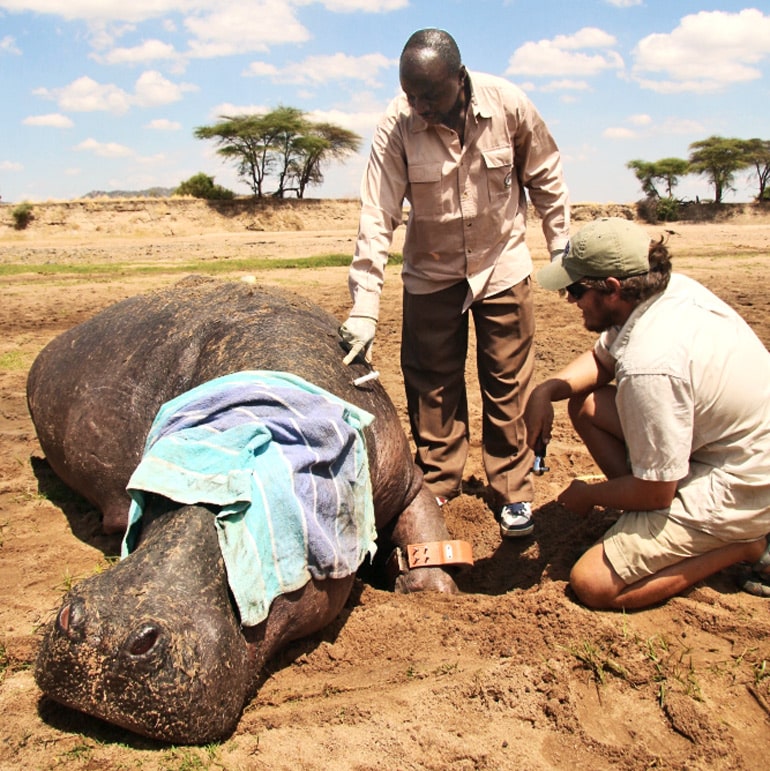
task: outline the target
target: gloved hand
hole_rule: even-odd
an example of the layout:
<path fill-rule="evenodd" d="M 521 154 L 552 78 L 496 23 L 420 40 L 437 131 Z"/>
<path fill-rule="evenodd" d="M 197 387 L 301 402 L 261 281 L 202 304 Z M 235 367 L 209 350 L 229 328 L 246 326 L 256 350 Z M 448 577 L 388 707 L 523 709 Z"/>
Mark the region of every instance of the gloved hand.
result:
<path fill-rule="evenodd" d="M 342 361 L 347 366 L 363 351 L 367 362 L 371 361 L 371 348 L 375 335 L 377 322 L 374 318 L 363 316 L 355 316 L 351 315 L 345 323 L 339 328 L 338 332 L 343 342 L 348 348 L 348 352 Z"/>

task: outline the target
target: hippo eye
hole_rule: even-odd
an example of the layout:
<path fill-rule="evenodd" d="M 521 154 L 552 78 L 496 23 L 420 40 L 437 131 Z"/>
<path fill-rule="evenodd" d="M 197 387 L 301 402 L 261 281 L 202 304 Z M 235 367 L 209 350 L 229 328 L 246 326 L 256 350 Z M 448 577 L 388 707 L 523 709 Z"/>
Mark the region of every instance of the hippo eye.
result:
<path fill-rule="evenodd" d="M 160 637 L 161 631 L 157 625 L 148 623 L 132 634 L 125 646 L 127 653 L 133 656 L 144 656 L 152 650 Z"/>

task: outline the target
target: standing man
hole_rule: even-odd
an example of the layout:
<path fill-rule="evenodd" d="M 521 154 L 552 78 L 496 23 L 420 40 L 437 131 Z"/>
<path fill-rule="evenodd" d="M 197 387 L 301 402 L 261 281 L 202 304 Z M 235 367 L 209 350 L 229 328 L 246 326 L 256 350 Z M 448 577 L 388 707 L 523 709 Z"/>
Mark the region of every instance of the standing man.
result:
<path fill-rule="evenodd" d="M 735 311 L 694 280 L 671 272 L 670 256 L 662 241 L 652 243 L 644 229 L 625 219 L 607 218 L 588 224 L 573 237 L 563 258 L 538 271 L 537 280 L 547 290 L 565 290 L 569 302 L 579 306 L 587 329 L 601 333 L 596 345 L 533 390 L 525 411 L 529 442 L 551 438 L 554 401 L 566 400 L 573 425 L 607 479 L 594 485 L 574 479 L 557 500 L 578 516 L 587 516 L 595 505 L 623 510 L 619 520 L 575 563 L 569 580 L 580 601 L 593 608 L 642 608 L 664 600 L 738 561 L 755 563 L 744 588 L 756 594 L 770 594 L 770 551 L 766 536 L 770 531 L 770 354 L 745 321 Z"/>
<path fill-rule="evenodd" d="M 362 186 L 362 207 L 358 237 L 349 277 L 353 307 L 339 334 L 349 349 L 346 364 L 362 352 L 368 357 L 375 334 L 384 272 L 394 230 L 401 224 L 404 199 L 410 206 L 404 249 L 401 363 L 417 462 L 428 486 L 440 503 L 460 493 L 469 437 L 467 397 L 464 374 L 468 340 L 468 310 L 473 315 L 477 344 L 477 366 L 483 404 L 483 458 L 489 483 L 498 498 L 497 516 L 503 537 L 527 536 L 533 529 L 531 516 L 533 455 L 526 444 L 523 411 L 533 367 L 534 314 L 530 276 L 533 264 L 525 242 L 527 191 L 540 216 L 549 251 L 561 251 L 569 233 L 569 205 L 558 149 L 540 115 L 521 90 L 501 78 L 465 70 L 454 38 L 442 30 L 428 29 L 413 33 L 402 51 L 399 74 L 403 93 L 392 101 L 377 129 Z"/>

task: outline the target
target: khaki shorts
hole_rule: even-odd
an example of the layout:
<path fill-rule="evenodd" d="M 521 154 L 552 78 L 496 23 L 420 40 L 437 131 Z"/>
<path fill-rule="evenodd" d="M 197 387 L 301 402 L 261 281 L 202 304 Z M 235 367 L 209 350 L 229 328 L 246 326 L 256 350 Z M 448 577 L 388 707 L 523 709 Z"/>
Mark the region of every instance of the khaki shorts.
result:
<path fill-rule="evenodd" d="M 670 519 L 667 511 L 624 512 L 616 522 L 605 534 L 602 541 L 605 555 L 615 571 L 624 583 L 629 585 L 691 557 L 697 556 L 725 546 L 728 542 L 707 533 L 687 527 Z"/>

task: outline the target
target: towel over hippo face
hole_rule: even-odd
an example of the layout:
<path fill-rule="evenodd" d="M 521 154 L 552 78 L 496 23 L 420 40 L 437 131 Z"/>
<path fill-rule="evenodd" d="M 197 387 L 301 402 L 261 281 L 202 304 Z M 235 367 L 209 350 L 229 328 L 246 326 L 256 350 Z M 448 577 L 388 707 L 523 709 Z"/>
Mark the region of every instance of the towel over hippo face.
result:
<path fill-rule="evenodd" d="M 338 321 L 316 306 L 292 294 L 253 285 L 192 278 L 169 289 L 121 301 L 53 340 L 40 354 L 30 370 L 27 389 L 29 408 L 45 456 L 58 477 L 101 510 L 106 533 L 125 530 L 131 501 L 125 489 L 141 458 L 151 425 L 162 405 L 221 376 L 252 370 L 289 373 L 375 416 L 363 430 L 375 523 L 381 539 L 397 547 L 397 590 L 457 591 L 446 565 L 468 563 L 461 542 L 451 541 L 436 501 L 424 486 L 393 404 L 376 380 L 357 387 L 352 381 L 370 371 L 362 361 L 344 367 L 337 331 Z M 150 494 L 133 552 L 109 571 L 83 580 L 68 593 L 55 619 L 47 627 L 34 673 L 42 692 L 57 701 L 149 737 L 176 743 L 204 743 L 225 737 L 234 730 L 245 704 L 255 695 L 265 661 L 289 641 L 315 632 L 336 617 L 347 599 L 356 574 L 315 577 L 273 599 L 265 619 L 254 625 L 245 624 L 233 597 L 215 523 L 217 507 Z M 416 544 L 426 554 L 438 548 L 441 556 L 420 564 Z"/>

